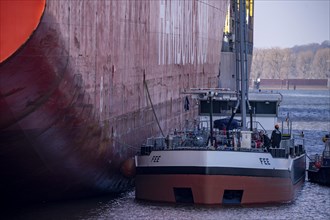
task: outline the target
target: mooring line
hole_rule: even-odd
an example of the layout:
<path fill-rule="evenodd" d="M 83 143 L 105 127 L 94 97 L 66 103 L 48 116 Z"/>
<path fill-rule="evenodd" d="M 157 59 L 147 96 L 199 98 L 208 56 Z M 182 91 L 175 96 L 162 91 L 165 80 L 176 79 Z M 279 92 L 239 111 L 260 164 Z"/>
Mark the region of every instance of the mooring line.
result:
<path fill-rule="evenodd" d="M 151 98 L 148 88 L 145 78 L 143 81 L 146 89 L 149 100 L 150 101 L 152 110 L 156 120 L 158 126 L 161 132 L 163 137 L 165 137 L 165 136 L 160 125 L 159 121 L 154 108 Z"/>

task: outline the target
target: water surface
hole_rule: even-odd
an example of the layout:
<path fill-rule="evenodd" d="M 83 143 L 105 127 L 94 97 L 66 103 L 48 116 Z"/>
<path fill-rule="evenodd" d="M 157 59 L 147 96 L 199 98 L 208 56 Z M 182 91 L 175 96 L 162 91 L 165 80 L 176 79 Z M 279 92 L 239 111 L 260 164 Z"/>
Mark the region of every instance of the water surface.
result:
<path fill-rule="evenodd" d="M 209 207 L 190 205 L 177 205 L 136 201 L 134 191 L 131 191 L 116 198 L 108 197 L 102 197 L 57 203 L 48 203 L 15 208 L 3 211 L 1 215 L 7 219 L 29 219 L 33 220 L 42 219 L 148 219 L 257 219 L 330 219 L 330 187 L 321 186 L 317 184 L 311 183 L 306 181 L 293 202 L 279 205 L 277 204 L 260 206 L 240 207 Z M 324 145 L 321 138 L 330 131 L 330 91 L 291 91 L 281 91 L 284 98 L 279 111 L 280 120 L 285 120 L 288 112 L 293 124 L 294 133 L 304 132 L 306 148 L 308 155 L 322 152 Z"/>

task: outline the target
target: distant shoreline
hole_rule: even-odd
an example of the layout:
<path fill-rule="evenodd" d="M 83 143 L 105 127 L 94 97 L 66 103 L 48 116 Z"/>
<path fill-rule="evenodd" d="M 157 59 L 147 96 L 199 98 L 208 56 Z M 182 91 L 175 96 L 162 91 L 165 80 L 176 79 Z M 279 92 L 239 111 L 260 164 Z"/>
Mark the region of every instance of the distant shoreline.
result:
<path fill-rule="evenodd" d="M 273 90 L 271 89 L 290 90 L 329 90 L 330 88 L 330 83 L 329 79 L 259 79 L 259 83 L 254 82 L 255 87 L 258 83 L 260 89 Z"/>
<path fill-rule="evenodd" d="M 291 87 L 288 89 L 287 88 L 283 86 L 284 87 L 278 86 L 261 86 L 258 88 L 262 91 L 265 90 L 330 90 L 330 88 L 325 86 L 303 86 L 299 85 L 301 86 L 296 86 L 296 88 Z"/>

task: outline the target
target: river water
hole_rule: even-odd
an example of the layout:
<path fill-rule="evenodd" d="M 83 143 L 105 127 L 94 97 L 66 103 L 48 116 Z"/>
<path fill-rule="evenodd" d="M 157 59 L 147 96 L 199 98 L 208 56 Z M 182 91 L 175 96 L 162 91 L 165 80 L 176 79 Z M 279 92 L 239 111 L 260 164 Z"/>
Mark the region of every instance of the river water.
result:
<path fill-rule="evenodd" d="M 42 219 L 129 219 L 323 219 L 330 219 L 330 187 L 322 186 L 306 181 L 293 202 L 287 204 L 243 207 L 216 207 L 188 205 L 179 205 L 155 203 L 144 202 L 135 200 L 134 190 L 121 195 L 115 198 L 107 197 L 102 197 L 57 203 L 48 203 L 15 208 L 6 211 L 1 214 L 4 219 L 29 219 L 33 220 Z M 286 118 L 288 111 L 290 117 L 293 122 L 293 129 L 295 133 L 299 133 L 304 132 L 306 150 L 308 155 L 322 152 L 324 145 L 321 138 L 330 131 L 330 90 L 314 91 L 288 90 L 290 91 L 280 91 L 283 95 L 283 101 L 280 108 L 279 117 L 282 120 Z"/>

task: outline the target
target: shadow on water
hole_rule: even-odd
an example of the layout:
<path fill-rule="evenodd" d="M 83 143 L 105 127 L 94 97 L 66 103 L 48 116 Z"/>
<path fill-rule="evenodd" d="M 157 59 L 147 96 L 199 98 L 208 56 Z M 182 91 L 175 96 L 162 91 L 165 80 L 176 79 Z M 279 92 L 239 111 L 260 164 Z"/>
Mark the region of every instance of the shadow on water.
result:
<path fill-rule="evenodd" d="M 1 217 L 4 217 L 6 219 L 32 219 L 30 220 L 39 219 L 83 219 L 86 217 L 91 217 L 95 216 L 97 212 L 103 212 L 102 208 L 115 203 L 127 194 L 120 194 L 115 196 L 111 195 L 101 196 L 88 198 L 71 200 L 59 201 L 51 202 L 33 203 L 7 204 L 1 206 Z"/>
<path fill-rule="evenodd" d="M 330 204 L 330 188 L 307 182 L 306 182 L 298 194 L 296 200 L 290 203 L 280 204 L 274 204 L 243 206 L 205 206 L 189 204 L 180 204 L 158 203 L 136 200 L 134 191 L 127 192 L 118 197 L 112 197 L 106 196 L 80 200 L 69 201 L 57 203 L 48 203 L 23 207 L 17 207 L 17 209 L 7 210 L 7 214 L 6 219 L 29 219 L 33 220 L 42 219 L 296 219 L 300 218 L 309 219 L 328 219 L 330 216 L 329 210 Z"/>

